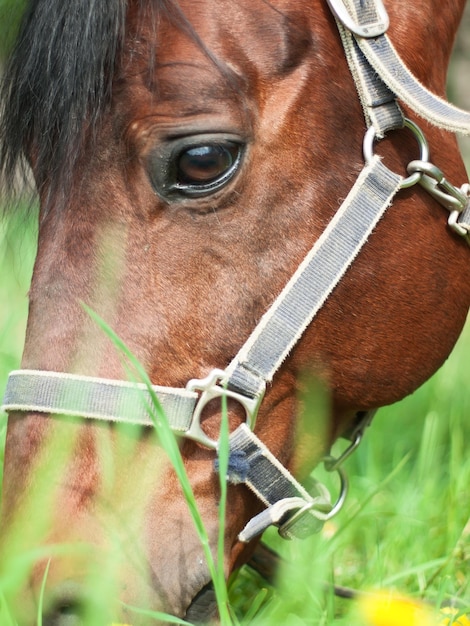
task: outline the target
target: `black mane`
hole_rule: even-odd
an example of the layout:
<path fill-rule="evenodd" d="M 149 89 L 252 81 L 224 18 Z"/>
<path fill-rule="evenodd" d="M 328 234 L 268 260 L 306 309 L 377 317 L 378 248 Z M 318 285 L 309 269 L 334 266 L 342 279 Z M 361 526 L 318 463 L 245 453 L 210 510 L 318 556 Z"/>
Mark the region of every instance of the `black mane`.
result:
<path fill-rule="evenodd" d="M 16 44 L 4 73 L 0 90 L 0 178 L 9 189 L 18 176 L 18 168 L 25 170 L 25 153 L 31 154 L 35 164 L 36 183 L 39 189 L 47 180 L 54 181 L 70 173 L 80 147 L 84 121 L 94 124 L 109 100 L 114 69 L 122 41 L 125 22 L 126 0 L 31 0 L 25 14 Z"/>
<path fill-rule="evenodd" d="M 29 0 L 18 37 L 0 85 L 0 189 L 10 192 L 14 189 L 19 173 L 24 172 L 23 181 L 28 175 L 27 159 L 33 159 L 36 187 L 40 191 L 46 184 L 50 198 L 68 186 L 75 163 L 84 145 L 84 128 L 88 138 L 98 126 L 101 115 L 110 101 L 114 76 L 124 41 L 127 9 L 130 0 Z M 203 43 L 175 0 L 134 0 L 140 9 L 151 4 L 151 18 L 157 24 L 162 14 L 197 42 L 235 91 L 239 87 L 228 68 L 219 62 Z"/>

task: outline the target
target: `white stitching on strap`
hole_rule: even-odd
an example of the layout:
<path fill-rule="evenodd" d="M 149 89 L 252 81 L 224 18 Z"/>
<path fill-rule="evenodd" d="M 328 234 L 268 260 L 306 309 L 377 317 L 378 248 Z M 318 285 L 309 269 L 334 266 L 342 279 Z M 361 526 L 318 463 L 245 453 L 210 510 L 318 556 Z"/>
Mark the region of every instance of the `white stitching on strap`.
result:
<path fill-rule="evenodd" d="M 272 380 L 273 376 L 356 257 L 399 189 L 403 178 L 383 166 L 378 156 L 374 156 L 369 164 L 363 170 L 340 208 L 276 300 L 260 321 L 247 341 L 226 370 L 228 386 L 243 391 L 249 395 L 256 396 L 259 386 Z"/>
<path fill-rule="evenodd" d="M 10 373 L 2 407 L 4 411 L 36 412 L 58 414 L 152 426 L 153 422 L 147 409 L 153 405 L 146 384 L 63 373 L 35 370 L 18 370 Z M 177 389 L 166 387 L 152 386 L 173 430 L 184 433 L 189 427 L 194 408 L 198 395 L 185 389 Z"/>

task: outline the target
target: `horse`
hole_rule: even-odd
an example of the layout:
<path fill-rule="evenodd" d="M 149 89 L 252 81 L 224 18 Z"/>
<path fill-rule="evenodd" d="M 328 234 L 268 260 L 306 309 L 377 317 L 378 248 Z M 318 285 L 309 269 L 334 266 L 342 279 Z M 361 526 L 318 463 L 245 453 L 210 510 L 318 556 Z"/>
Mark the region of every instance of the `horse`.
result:
<path fill-rule="evenodd" d="M 158 430 L 149 419 L 151 399 L 160 400 L 170 423 L 186 402 L 197 406 L 178 441 L 182 461 L 205 527 L 209 555 L 217 550 L 221 485 L 214 465 L 216 454 L 230 478 L 223 542 L 223 575 L 249 560 L 261 531 L 274 522 L 287 534 L 308 517 L 318 527 L 335 509 L 321 485 L 310 496 L 291 474 L 310 471 L 340 435 L 349 435 L 354 448 L 374 410 L 411 394 L 443 364 L 460 333 L 470 304 L 470 283 L 463 272 L 468 265 L 468 191 L 465 172 L 453 131 L 469 129 L 469 117 L 444 104 L 447 65 L 465 1 L 384 2 L 327 0 L 101 0 L 30 0 L 2 83 L 1 162 L 3 178 L 11 188 L 21 167 L 32 171 L 40 205 L 38 249 L 29 296 L 29 315 L 21 371 L 12 374 L 4 403 L 9 412 L 2 511 L 2 561 L 6 564 L 17 526 L 34 562 L 21 591 L 11 599 L 19 625 L 33 624 L 41 598 L 44 625 L 79 623 L 90 591 L 90 572 L 111 580 L 118 599 L 106 621 L 145 624 L 147 619 L 125 607 L 131 604 L 189 619 L 212 574 L 174 468 L 161 448 L 163 416 L 157 411 Z M 313 377 L 329 390 L 330 408 L 326 425 L 314 413 L 305 419 L 313 434 L 296 442 L 301 391 Z M 258 459 L 288 482 L 288 496 L 272 502 L 260 486 L 244 484 L 257 462 L 248 459 L 250 445 Z M 413 76 L 413 85 L 445 110 L 438 120 L 415 102 L 397 78 Z M 365 196 L 372 196 L 382 207 L 367 226 L 355 225 L 354 217 Z M 383 76 L 379 50 L 390 47 L 404 66 Z M 303 279 L 320 255 L 325 257 L 308 285 L 328 283 L 316 297 Z M 222 429 L 244 441 L 222 455 Z M 147 395 L 143 414 L 124 423 L 138 404 L 134 391 Z M 270 356 L 251 362 L 261 343 L 267 343 Z M 295 322 L 304 294 L 308 310 Z M 285 302 L 298 292 L 284 320 Z M 348 260 L 335 260 L 348 247 Z M 33 532 L 29 519 L 41 518 Z"/>

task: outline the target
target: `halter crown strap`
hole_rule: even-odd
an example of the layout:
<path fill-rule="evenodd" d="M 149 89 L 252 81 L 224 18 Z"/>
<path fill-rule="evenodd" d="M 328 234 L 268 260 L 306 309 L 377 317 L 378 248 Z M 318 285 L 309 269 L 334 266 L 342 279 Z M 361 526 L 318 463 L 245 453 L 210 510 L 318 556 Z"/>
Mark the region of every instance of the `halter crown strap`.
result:
<path fill-rule="evenodd" d="M 389 26 L 383 16 L 384 8 L 381 0 L 328 0 L 339 25 L 348 60 L 351 54 L 357 56 L 358 52 L 351 52 L 351 47 L 358 47 L 372 69 L 373 73 L 365 67 L 364 61 L 359 61 L 363 68 L 359 73 L 369 77 L 372 85 L 382 83 L 399 99 L 410 107 L 415 113 L 429 122 L 448 131 L 470 135 L 470 113 L 453 106 L 424 87 L 405 65 L 385 32 Z M 369 24 L 383 24 L 382 32 L 363 32 Z M 360 90 L 361 102 L 368 89 L 364 91 Z M 366 107 L 365 107 L 366 120 L 369 114 Z M 376 128 L 380 137 L 380 128 Z"/>

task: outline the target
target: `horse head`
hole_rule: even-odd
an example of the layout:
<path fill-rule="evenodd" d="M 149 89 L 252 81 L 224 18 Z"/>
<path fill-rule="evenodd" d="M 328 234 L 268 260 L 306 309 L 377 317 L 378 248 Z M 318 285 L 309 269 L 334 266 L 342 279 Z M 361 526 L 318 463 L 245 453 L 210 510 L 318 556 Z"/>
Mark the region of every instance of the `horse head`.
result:
<path fill-rule="evenodd" d="M 24 153 L 32 168 L 40 199 L 38 252 L 30 292 L 30 308 L 22 370 L 120 381 L 129 378 L 129 362 L 95 319 L 99 315 L 141 364 L 152 384 L 177 390 L 229 366 L 332 219 L 363 169 L 364 115 L 333 13 L 324 0 L 142 1 L 92 3 L 33 0 L 30 5 L 6 76 L 3 167 L 11 173 Z M 30 624 L 46 569 L 49 624 L 60 626 L 83 610 L 83 596 L 90 593 L 90 577 L 109 576 L 121 601 L 183 616 L 212 575 L 179 482 L 151 427 L 63 417 L 31 406 L 9 414 L 4 480 L 3 531 L 7 553 L 15 527 L 20 525 L 31 549 L 43 546 L 18 605 L 20 623 Z M 470 282 L 462 280 L 469 253 L 464 240 L 446 228 L 444 210 L 423 187 L 402 188 L 350 266 L 269 378 L 253 429 L 277 462 L 290 469 L 306 462 L 310 470 L 337 437 L 353 426 L 360 415 L 404 397 L 423 383 L 447 359 L 464 323 L 470 300 Z M 390 20 L 389 37 L 410 71 L 432 93 L 444 94 L 447 64 L 464 2 L 448 2 L 444 12 L 436 0 L 417 5 L 391 0 L 386 5 Z M 181 440 L 182 460 L 206 530 L 209 553 L 217 552 L 220 489 L 213 446 L 221 426 L 221 402 L 208 402 L 199 418 L 204 440 L 186 437 Z M 226 575 L 249 558 L 255 541 L 241 542 L 238 534 L 265 507 L 243 483 L 228 486 L 223 568 Z M 326 425 L 314 413 L 307 419 L 314 435 L 296 457 L 295 439 L 300 387 L 313 375 L 329 389 L 331 409 Z M 375 147 L 389 170 L 407 178 L 406 165 L 419 156 L 413 131 L 403 128 L 389 132 Z M 420 121 L 433 157 L 452 182 L 466 180 L 453 133 Z M 233 433 L 246 416 L 235 390 L 227 398 L 228 429 Z M 43 509 L 35 531 L 27 525 L 33 510 Z M 139 617 L 124 610 L 115 618 L 138 624 Z M 403 108 L 408 119 L 417 117 L 406 101 Z M 199 396 L 204 389 L 196 383 L 187 393 Z"/>

